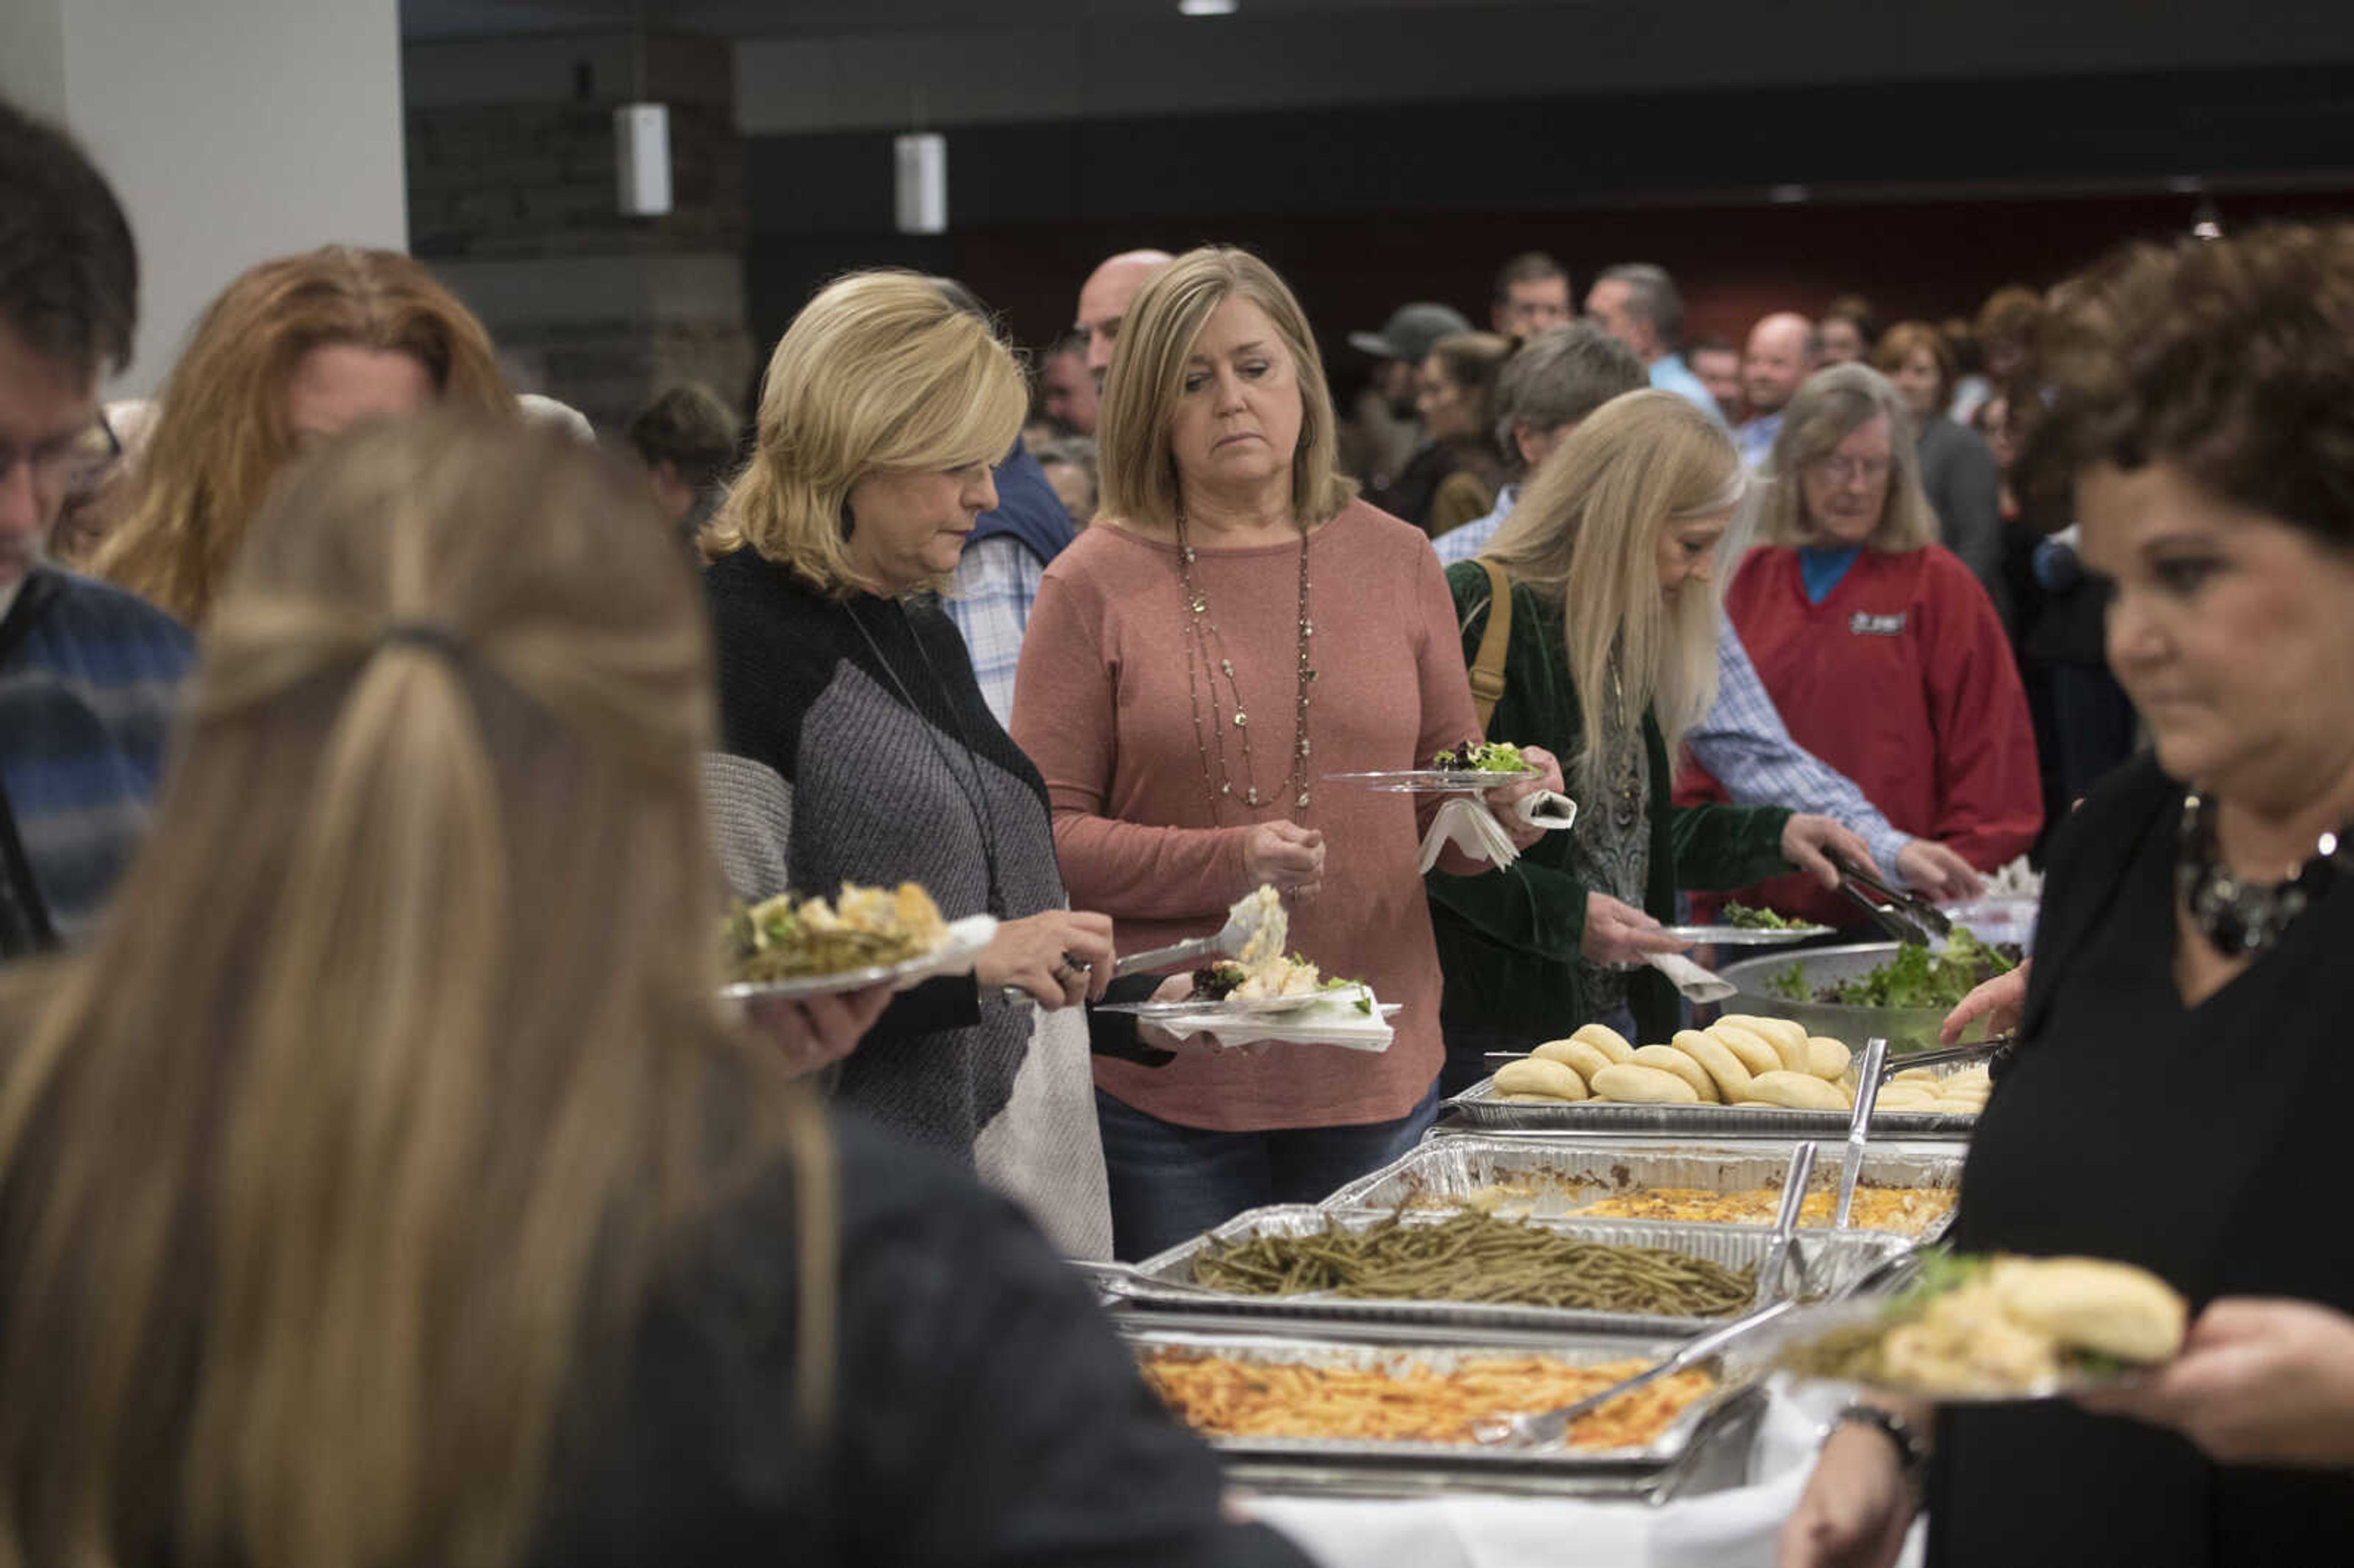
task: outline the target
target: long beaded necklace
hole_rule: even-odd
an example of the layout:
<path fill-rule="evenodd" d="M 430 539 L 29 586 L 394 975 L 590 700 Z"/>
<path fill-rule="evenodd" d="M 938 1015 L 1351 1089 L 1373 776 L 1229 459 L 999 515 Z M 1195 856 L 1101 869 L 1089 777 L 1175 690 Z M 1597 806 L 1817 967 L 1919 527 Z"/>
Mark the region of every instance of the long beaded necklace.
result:
<path fill-rule="evenodd" d="M 1196 554 L 1188 541 L 1184 514 L 1180 510 L 1174 519 L 1181 592 L 1186 613 L 1186 647 L 1189 697 L 1202 773 L 1214 822 L 1221 798 L 1236 795 L 1225 746 L 1226 725 L 1220 703 L 1219 680 L 1223 675 L 1240 755 L 1244 803 L 1253 808 L 1262 804 L 1255 772 L 1248 719 L 1232 664 L 1204 595 L 1193 575 Z M 1310 660 L 1312 633 L 1308 529 L 1299 527 L 1299 546 L 1295 729 L 1284 793 L 1295 813 L 1310 806 L 1307 772 L 1310 749 L 1308 728 L 1311 687 L 1317 674 Z M 1202 692 L 1208 685 L 1210 712 L 1205 722 Z"/>

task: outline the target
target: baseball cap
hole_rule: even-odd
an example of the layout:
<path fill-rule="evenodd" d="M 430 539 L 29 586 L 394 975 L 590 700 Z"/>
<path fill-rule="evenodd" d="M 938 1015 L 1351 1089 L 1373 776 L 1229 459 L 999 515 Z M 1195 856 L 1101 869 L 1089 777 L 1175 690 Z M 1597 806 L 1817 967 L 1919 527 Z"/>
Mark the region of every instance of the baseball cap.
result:
<path fill-rule="evenodd" d="M 1418 363 L 1426 356 L 1435 344 L 1443 337 L 1473 330 L 1470 322 L 1453 308 L 1437 302 L 1419 302 L 1403 305 L 1394 312 L 1379 333 L 1358 332 L 1348 334 L 1350 345 L 1374 357 Z"/>

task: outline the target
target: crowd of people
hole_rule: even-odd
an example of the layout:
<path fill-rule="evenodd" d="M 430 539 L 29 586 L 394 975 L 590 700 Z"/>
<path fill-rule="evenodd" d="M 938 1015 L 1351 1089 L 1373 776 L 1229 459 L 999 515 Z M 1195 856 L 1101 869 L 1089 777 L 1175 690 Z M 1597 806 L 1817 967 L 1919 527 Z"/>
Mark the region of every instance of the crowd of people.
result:
<path fill-rule="evenodd" d="M 1589 281 L 1534 252 L 1499 270 L 1486 330 L 1429 301 L 1345 339 L 1372 372 L 1364 397 L 1337 406 L 1317 331 L 1288 281 L 1245 249 L 1121 252 L 1077 283 L 1071 332 L 1025 363 L 986 304 L 953 278 L 867 270 L 824 286 L 773 345 L 748 430 L 705 388 L 665 388 L 602 450 L 570 410 L 514 392 L 481 323 L 415 260 L 338 245 L 253 267 L 212 303 L 152 405 L 99 407 L 136 323 L 138 257 L 106 179 L 69 136 L 0 104 L 0 1563 L 731 1562 L 791 1531 L 813 1561 L 1253 1564 L 1299 1557 L 1223 1496 L 1215 1459 L 1154 1404 L 1066 1258 L 1140 1260 L 1255 1205 L 1315 1201 L 1411 1148 L 1487 1059 L 1594 1022 L 1663 1040 L 1682 1003 L 1645 959 L 1686 947 L 1667 927 L 1722 895 L 1846 927 L 1837 860 L 1948 902 L 2048 839 L 2051 893 L 2031 974 L 1971 999 L 2023 1035 L 1971 1158 L 1956 1234 L 1973 1250 L 2084 1251 L 2145 1263 L 2208 1307 L 2179 1364 L 2091 1406 L 1943 1414 L 1890 1406 L 1837 1425 L 1785 1542 L 1793 1563 L 1888 1563 L 1927 1481 L 1934 1562 L 2310 1562 L 2354 1520 L 2354 1254 L 2298 1223 L 2328 1169 L 2354 885 L 2354 228 L 2300 228 L 2124 254 L 2048 296 L 2005 289 L 1967 325 L 1878 322 L 1861 297 L 1689 344 L 1671 275 L 1628 262 Z M 727 1012 L 713 936 L 724 901 L 910 882 L 995 929 L 966 974 Z M 1261 886 L 1288 906 L 1291 945 L 1403 1009 L 1377 1055 L 1173 1035 L 1101 1004 L 1185 995 L 1190 973 L 1114 977 L 1119 955 L 1206 934 Z M 1484 798 L 1514 863 L 1422 852 L 1437 801 L 1337 783 L 1487 737 L 1517 743 L 1532 777 Z M 2125 1181 L 2185 1141 L 2210 1151 L 2211 1202 Z M 2220 1033 L 2252 1051 L 2224 1105 L 2176 1092 Z M 2062 1489 L 2140 1489 L 2168 1478 L 2137 1520 L 2066 1514 Z M 2088 1136 L 2081 1107 L 2130 1082 L 2137 1115 Z M 1575 832 L 1547 832 L 1517 807 L 1554 790 L 1580 803 Z"/>

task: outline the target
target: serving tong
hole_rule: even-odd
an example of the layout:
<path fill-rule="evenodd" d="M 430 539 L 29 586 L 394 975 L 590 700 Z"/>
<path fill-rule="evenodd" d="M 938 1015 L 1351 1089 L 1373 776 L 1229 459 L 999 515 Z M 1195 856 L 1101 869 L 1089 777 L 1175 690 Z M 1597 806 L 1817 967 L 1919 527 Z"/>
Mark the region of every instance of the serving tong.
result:
<path fill-rule="evenodd" d="M 1916 895 L 1894 888 L 1870 870 L 1833 849 L 1825 853 L 1840 876 L 1839 891 L 1863 909 L 1876 924 L 1901 941 L 1929 948 L 1953 930 L 1953 920 L 1933 904 Z"/>
<path fill-rule="evenodd" d="M 1212 935 L 1120 957 L 1115 964 L 1112 979 L 1119 979 L 1213 956 L 1237 957 L 1259 929 L 1263 916 L 1255 890 L 1232 905 L 1225 924 Z M 997 992 L 1002 1001 L 1019 1007 L 1035 1000 L 1028 991 L 1017 986 L 1004 986 Z"/>
<path fill-rule="evenodd" d="M 1671 1355 L 1633 1375 L 1574 1402 L 1544 1412 L 1490 1415 L 1471 1423 L 1473 1440 L 1484 1446 L 1544 1446 L 1563 1441 L 1576 1419 L 1637 1388 L 1702 1363 L 1783 1315 L 1797 1303 L 1787 1291 L 1787 1273 L 1795 1251 L 1795 1234 L 1817 1154 L 1817 1145 L 1803 1140 L 1794 1146 L 1786 1172 L 1779 1211 L 1758 1277 L 1757 1296 L 1749 1312 L 1686 1343 Z"/>

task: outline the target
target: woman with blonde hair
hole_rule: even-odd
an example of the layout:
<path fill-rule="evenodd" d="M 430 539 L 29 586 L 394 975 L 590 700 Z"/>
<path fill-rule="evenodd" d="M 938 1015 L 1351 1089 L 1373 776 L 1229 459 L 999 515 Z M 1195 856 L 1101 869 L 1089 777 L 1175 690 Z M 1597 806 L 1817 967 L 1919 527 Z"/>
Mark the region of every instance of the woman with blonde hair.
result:
<path fill-rule="evenodd" d="M 1477 661 L 1502 583 L 1511 599 L 1501 692 L 1489 723 L 1495 731 L 1542 742 L 1569 759 L 1564 770 L 1581 810 L 1573 832 L 1548 835 L 1500 876 L 1427 879 L 1439 953 L 1447 981 L 1443 1006 L 1450 1080 L 1465 1087 L 1487 1075 L 1485 1052 L 1524 1049 L 1585 1022 L 1603 1022 L 1632 1040 L 1665 1041 L 1675 1028 L 1677 998 L 1661 976 L 1623 967 L 1684 946 L 1660 929 L 1679 889 L 1734 886 L 1797 867 L 1831 883 L 1826 846 L 1870 863 L 1861 840 L 1829 819 L 1770 807 L 1670 809 L 1670 758 L 1712 704 L 1716 686 L 1717 567 L 1744 482 L 1739 455 L 1723 428 L 1679 394 L 1644 389 L 1616 397 L 1581 423 L 1544 461 L 1482 556 L 1447 568 L 1466 661 Z"/>
<path fill-rule="evenodd" d="M 130 470 L 90 568 L 200 630 L 252 519 L 280 471 L 302 447 L 365 418 L 444 405 L 482 415 L 512 415 L 515 407 L 482 323 L 420 264 L 396 251 L 331 246 L 260 264 L 234 280 L 207 310 L 162 392 L 152 429 Z"/>
<path fill-rule="evenodd" d="M 2027 704 L 2001 621 L 1985 588 L 1960 558 L 1937 543 L 1937 521 L 1922 490 L 1910 415 L 1888 378 L 1858 363 L 1819 371 L 1799 389 L 1775 443 L 1758 523 L 1763 546 L 1747 555 L 1726 594 L 1727 610 L 1792 738 L 1853 780 L 1899 831 L 1943 843 L 1985 873 L 2025 852 L 2042 822 L 2038 766 Z M 1744 900 L 1837 926 L 1853 922 L 1853 906 L 1822 888 L 1792 879 L 1740 894 Z M 1678 794 L 1685 803 L 1722 797 L 1715 781 L 1693 768 Z"/>
<path fill-rule="evenodd" d="M 1120 1256 L 1138 1258 L 1259 1203 L 1316 1200 L 1414 1144 L 1436 1112 L 1438 974 L 1417 863 L 1418 817 L 1410 798 L 1324 779 L 1329 773 L 1416 768 L 1479 732 L 1437 558 L 1421 532 L 1360 502 L 1334 468 L 1334 418 L 1311 334 L 1293 293 L 1267 264 L 1241 250 L 1210 247 L 1177 259 L 1131 301 L 1109 368 L 1099 429 L 1104 514 L 1045 573 L 1023 651 L 1014 712 L 1017 738 L 1048 780 L 1060 860 L 1076 897 L 1118 917 L 1123 943 L 1144 948 L 1214 932 L 1235 897 L 1269 883 L 1291 904 L 1291 942 L 1328 973 L 1367 980 L 1381 999 L 1405 1004 L 1391 1048 L 1373 1057 L 1318 1049 L 1189 1053 L 1159 1071 L 1098 1060 L 1096 1081 Z M 1534 782 L 1491 797 L 1508 831 L 1524 843 L 1538 836 L 1504 807 Z"/>
<path fill-rule="evenodd" d="M 1155 1410 L 1087 1297 L 1010 1207 L 863 1125 L 828 1119 L 716 1007 L 716 878 L 703 827 L 695 758 L 712 733 L 709 650 L 690 577 L 631 480 L 568 440 L 448 416 L 359 433 L 291 472 L 221 594 L 185 743 L 149 842 L 87 954 L 6 981 L 0 1139 L 0 1562 L 239 1563 L 250 1568 L 736 1562 L 784 1540 L 806 1561 L 1290 1562 L 1278 1542 L 1219 1523 L 1215 1461 Z M 826 1033 L 855 1033 L 840 1009 L 811 1019 Z"/>
<path fill-rule="evenodd" d="M 703 538 L 717 641 L 722 738 L 707 771 L 724 868 L 741 896 L 830 893 L 842 882 L 924 885 L 949 919 L 987 913 L 1002 922 L 972 976 L 943 977 L 903 994 L 841 1068 L 837 1096 L 907 1136 L 976 1166 L 985 1180 L 1023 1200 L 1072 1255 L 1103 1257 L 1111 1245 L 1103 1163 L 1088 1097 L 1089 1038 L 1079 1007 L 1111 974 L 1110 920 L 1069 909 L 1056 861 L 1044 783 L 982 701 L 964 641 L 931 596 L 953 570 L 977 516 L 997 505 L 992 467 L 1013 445 L 1026 408 L 1026 383 L 1010 348 L 947 281 L 907 272 L 852 273 L 821 291 L 793 321 L 769 363 L 754 453 Z"/>

